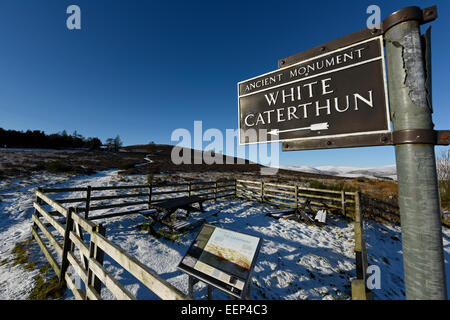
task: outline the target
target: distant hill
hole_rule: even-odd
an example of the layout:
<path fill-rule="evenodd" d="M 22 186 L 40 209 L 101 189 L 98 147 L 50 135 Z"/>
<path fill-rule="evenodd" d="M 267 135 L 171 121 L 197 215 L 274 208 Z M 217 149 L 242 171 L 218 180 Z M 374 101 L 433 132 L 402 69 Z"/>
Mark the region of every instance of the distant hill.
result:
<path fill-rule="evenodd" d="M 343 177 L 355 178 L 360 177 L 383 179 L 393 180 L 397 180 L 396 165 L 387 165 L 387 166 L 367 168 L 355 167 L 331 166 L 319 166 L 315 167 L 311 166 L 281 166 L 282 169 L 304 172 L 307 172 L 324 175 L 329 175 Z"/>
<path fill-rule="evenodd" d="M 155 172 L 158 171 L 238 171 L 247 171 L 251 172 L 255 171 L 259 171 L 262 166 L 245 159 L 219 154 L 214 154 L 213 157 L 218 160 L 216 163 L 210 164 L 206 163 L 205 160 L 206 156 L 209 155 L 209 151 L 205 151 L 186 148 L 181 148 L 177 154 L 181 156 L 185 155 L 190 156 L 190 160 L 188 164 L 174 164 L 172 161 L 172 151 L 174 147 L 173 145 L 158 144 L 149 144 L 145 145 L 132 145 L 121 148 L 122 150 L 133 153 L 141 153 L 151 161 L 145 165 L 134 168 L 139 171 L 153 168 Z"/>
<path fill-rule="evenodd" d="M 223 164 L 207 164 L 203 161 L 206 151 L 183 148 L 183 152 L 191 153 L 191 164 L 185 164 L 177 165 L 172 163 L 171 156 L 174 146 L 162 144 L 149 144 L 145 145 L 129 145 L 121 149 L 130 153 L 140 153 L 152 161 L 141 166 L 135 167 L 129 171 L 142 173 L 150 171 L 156 172 L 179 171 L 228 171 L 244 173 L 252 173 L 259 174 L 263 166 L 245 159 L 218 154 L 216 157 L 221 157 Z M 280 166 L 277 175 L 278 178 L 284 177 L 295 178 L 307 178 L 312 179 L 339 180 L 362 177 L 373 179 L 378 178 L 390 180 L 396 180 L 396 172 L 395 165 L 376 168 L 342 167 L 334 166 L 321 166 L 317 167 L 307 166 Z M 193 162 L 197 158 L 197 163 Z"/>

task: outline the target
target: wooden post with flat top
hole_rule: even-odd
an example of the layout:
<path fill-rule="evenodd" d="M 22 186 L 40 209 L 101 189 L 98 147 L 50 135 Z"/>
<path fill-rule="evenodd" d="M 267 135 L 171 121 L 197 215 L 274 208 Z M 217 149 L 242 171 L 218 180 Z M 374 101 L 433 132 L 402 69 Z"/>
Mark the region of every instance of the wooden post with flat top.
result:
<path fill-rule="evenodd" d="M 88 220 L 89 213 L 90 207 L 91 191 L 91 186 L 87 186 L 86 193 L 86 204 L 85 215 L 85 219 Z"/>
<path fill-rule="evenodd" d="M 104 253 L 95 243 L 91 241 L 89 249 L 89 260 L 93 260 L 97 261 L 101 265 L 103 265 L 104 257 Z M 99 296 L 101 296 L 101 291 L 102 283 L 98 277 L 94 274 L 90 268 L 88 270 L 88 285 L 94 289 Z M 106 233 L 105 227 L 101 225 L 96 225 L 92 231 L 93 233 L 97 233 L 104 237 Z"/>

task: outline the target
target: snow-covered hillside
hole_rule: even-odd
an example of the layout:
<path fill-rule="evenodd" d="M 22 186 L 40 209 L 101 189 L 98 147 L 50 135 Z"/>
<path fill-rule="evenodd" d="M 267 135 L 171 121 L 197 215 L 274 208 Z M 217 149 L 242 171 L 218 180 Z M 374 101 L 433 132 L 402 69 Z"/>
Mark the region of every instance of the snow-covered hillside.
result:
<path fill-rule="evenodd" d="M 320 174 L 337 176 L 346 177 L 359 177 L 376 178 L 397 180 L 396 169 L 396 165 L 390 165 L 386 166 L 369 168 L 355 167 L 333 166 L 318 166 L 316 167 L 303 165 L 301 166 L 280 166 L 281 169 L 290 170 L 313 173 Z"/>
<path fill-rule="evenodd" d="M 271 206 L 239 199 L 224 199 L 216 202 L 210 201 L 205 203 L 206 212 L 199 215 L 209 216 L 208 223 L 262 237 L 263 243 L 253 275 L 251 299 L 351 299 L 350 278 L 355 277 L 355 262 L 352 223 L 337 216 L 328 216 L 325 227 L 310 226 L 291 220 L 278 220 L 265 215 L 275 209 Z M 17 181 L 1 180 L 0 186 L 0 299 L 26 299 L 36 283 L 33 277 L 39 273 L 38 269 L 27 270 L 20 264 L 14 266 L 12 250 L 16 244 L 30 238 L 33 192 L 37 186 L 71 187 L 80 186 L 101 186 L 145 183 L 146 176 L 130 176 L 123 180 L 114 169 L 90 176 L 72 177 L 62 175 L 36 174 L 25 180 Z M 107 228 L 106 237 L 152 269 L 165 279 L 186 293 L 188 281 L 187 276 L 176 268 L 196 235 L 196 231 L 182 234 L 174 241 L 162 238 L 156 238 L 146 231 L 141 230 L 136 227 L 146 222 L 146 218 L 139 215 L 97 220 Z M 373 291 L 375 299 L 404 299 L 403 269 L 400 228 L 382 225 L 372 221 L 365 221 L 364 225 L 370 264 L 377 264 L 381 270 L 381 289 Z M 139 299 L 155 299 L 156 296 L 112 261 L 107 259 L 104 266 Z M 450 242 L 450 230 L 444 229 L 444 242 L 447 271 L 449 276 Z M 195 299 L 206 299 L 206 285 L 196 285 Z M 226 295 L 218 291 L 213 291 L 214 299 L 227 299 Z M 107 299 L 113 298 L 107 290 L 102 290 L 102 296 Z M 39 250 L 37 259 L 46 259 Z M 112 212 L 107 210 L 95 212 L 100 214 Z M 68 290 L 66 299 L 73 298 Z M 217 211 L 217 216 L 210 216 Z M 81 193 L 72 196 L 80 197 Z"/>

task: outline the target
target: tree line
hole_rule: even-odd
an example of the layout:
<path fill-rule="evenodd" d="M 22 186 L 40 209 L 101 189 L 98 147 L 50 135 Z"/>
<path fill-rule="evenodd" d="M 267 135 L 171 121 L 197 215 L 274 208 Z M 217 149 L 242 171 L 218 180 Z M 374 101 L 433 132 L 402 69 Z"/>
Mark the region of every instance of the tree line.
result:
<path fill-rule="evenodd" d="M 14 130 L 6 130 L 0 127 L 0 147 L 5 148 L 40 148 L 59 149 L 68 148 L 98 150 L 103 148 L 110 151 L 117 151 L 123 145 L 118 135 L 114 138 L 107 138 L 105 145 L 98 137 L 93 137 L 85 138 L 75 130 L 70 136 L 64 129 L 62 132 L 51 134 L 46 134 L 42 131 L 38 130 L 27 130 L 26 132 Z"/>

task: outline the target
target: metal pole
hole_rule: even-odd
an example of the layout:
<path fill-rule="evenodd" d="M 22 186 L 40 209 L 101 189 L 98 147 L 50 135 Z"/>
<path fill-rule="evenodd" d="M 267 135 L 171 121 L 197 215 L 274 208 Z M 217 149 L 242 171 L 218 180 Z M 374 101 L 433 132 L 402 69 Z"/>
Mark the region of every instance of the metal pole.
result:
<path fill-rule="evenodd" d="M 402 236 L 406 295 L 406 299 L 447 299 L 441 219 L 437 183 L 434 144 L 408 144 L 395 144 Z M 385 32 L 387 70 L 389 85 L 390 110 L 394 131 L 417 129 L 433 130 L 433 126 L 431 114 L 431 108 L 428 104 L 425 83 L 426 77 L 424 67 L 419 24 L 417 20 L 410 20 L 394 25 Z"/>

